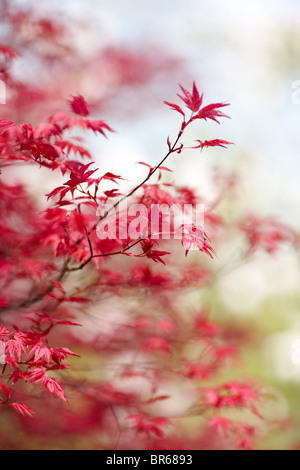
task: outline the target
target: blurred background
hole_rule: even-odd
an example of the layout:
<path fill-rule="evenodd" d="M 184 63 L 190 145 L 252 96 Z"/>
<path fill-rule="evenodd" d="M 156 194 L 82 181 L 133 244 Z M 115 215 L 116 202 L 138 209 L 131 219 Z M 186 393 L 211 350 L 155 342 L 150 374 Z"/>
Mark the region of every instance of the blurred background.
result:
<path fill-rule="evenodd" d="M 63 18 L 71 32 L 72 44 L 64 43 L 65 64 L 55 64 L 49 69 L 29 55 L 17 60 L 13 66 L 15 76 L 29 83 L 37 82 L 46 73 L 55 98 L 48 104 L 49 112 L 60 108 L 58 98 L 80 93 L 90 102 L 94 115 L 107 121 L 117 132 L 106 141 L 90 136 L 88 142 L 94 160 L 103 172 L 110 171 L 123 176 L 130 186 L 144 175 L 144 170 L 135 162 L 144 161 L 155 165 L 166 151 L 166 136 L 175 137 L 180 123 L 178 116 L 163 105 L 163 100 L 177 102 L 178 83 L 190 89 L 194 80 L 206 103 L 227 101 L 230 120 L 223 120 L 221 126 L 212 123 L 192 128 L 189 140 L 221 138 L 236 143 L 227 150 L 209 149 L 199 155 L 196 150 L 176 156 L 168 164 L 182 184 L 200 190 L 213 199 L 216 187 L 209 176 L 214 171 L 239 175 L 239 190 L 223 210 L 230 219 L 246 213 L 255 213 L 262 217 L 273 216 L 299 230 L 300 218 L 299 156 L 300 134 L 298 130 L 300 119 L 300 3 L 295 0 L 254 0 L 250 2 L 213 0 L 172 0 L 144 2 L 136 0 L 60 0 L 20 1 L 14 2 L 26 8 L 34 4 L 34 8 L 47 18 Z M 255 331 L 254 339 L 242 352 L 244 361 L 237 380 L 251 374 L 262 380 L 273 397 L 266 409 L 267 417 L 280 416 L 283 426 L 291 420 L 295 424 L 284 432 L 275 428 L 261 445 L 276 449 L 300 446 L 300 284 L 299 255 L 289 247 L 273 256 L 258 252 L 251 261 L 229 270 L 209 288 L 184 299 L 191 309 L 199 303 L 199 298 L 209 304 L 215 317 Z M 224 266 L 238 258 L 239 242 L 234 238 L 219 247 L 217 265 Z M 37 170 L 31 184 L 31 193 L 53 189 L 54 182 Z M 77 54 L 89 66 L 87 75 L 84 66 L 75 67 Z M 7 105 L 0 107 L 1 114 L 9 112 L 9 95 Z M 7 33 L 3 16 L 0 34 Z M 50 60 L 48 51 L 42 60 Z M 28 175 L 18 173 L 23 178 L 25 182 Z M 33 113 L 32 120 L 41 118 Z"/>

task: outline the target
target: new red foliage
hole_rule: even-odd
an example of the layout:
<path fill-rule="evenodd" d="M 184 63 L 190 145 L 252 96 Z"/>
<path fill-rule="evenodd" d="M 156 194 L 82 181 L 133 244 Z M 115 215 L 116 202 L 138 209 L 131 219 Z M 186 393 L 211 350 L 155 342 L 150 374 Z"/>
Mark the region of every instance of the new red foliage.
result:
<path fill-rule="evenodd" d="M 218 383 L 218 374 L 238 353 L 237 344 L 227 343 L 226 332 L 209 318 L 209 312 L 202 309 L 194 315 L 182 315 L 177 306 L 181 294 L 192 288 L 209 284 L 214 275 L 211 264 L 172 261 L 172 252 L 181 257 L 172 226 L 163 240 L 151 232 L 138 238 L 111 236 L 102 240 L 98 235 L 99 226 L 110 223 L 112 213 L 127 202 L 126 214 L 118 213 L 124 227 L 131 222 L 130 207 L 137 202 L 146 208 L 146 223 L 150 225 L 151 207 L 155 204 L 196 204 L 203 201 L 192 189 L 161 183 L 161 171 L 171 171 L 163 165 L 166 160 L 188 148 L 225 147 L 231 143 L 220 139 L 197 141 L 199 145 L 186 148 L 180 138 L 191 123 L 209 119 L 216 122 L 226 115 L 220 110 L 228 104 L 217 103 L 202 107 L 203 98 L 194 82 L 191 92 L 181 86 L 181 99 L 188 110 L 170 102 L 165 103 L 182 116 L 177 136 L 172 143 L 168 137 L 166 154 L 156 166 L 149 165 L 146 177 L 128 192 L 123 192 L 121 187 L 108 189 L 104 184 L 122 184 L 121 176 L 92 167 L 91 156 L 82 139 L 73 135 L 74 129 L 93 132 L 105 138 L 114 130 L 104 121 L 90 117 L 91 108 L 82 95 L 72 95 L 69 105 L 76 118 L 64 111 L 53 113 L 49 105 L 52 95 L 45 86 L 41 108 L 51 114 L 46 123 L 20 123 L 29 106 L 24 104 L 24 90 L 33 94 L 32 86 L 16 81 L 10 66 L 20 53 L 14 48 L 35 50 L 37 38 L 45 42 L 44 64 L 64 59 L 67 46 L 58 40 L 64 34 L 57 23 L 23 12 L 14 11 L 3 1 L 11 32 L 18 32 L 12 45 L 0 45 L 0 52 L 4 57 L 0 77 L 6 80 L 12 92 L 15 112 L 0 121 L 0 186 L 1 232 L 0 253 L 1 317 L 0 340 L 3 347 L 2 370 L 0 378 L 0 412 L 11 418 L 10 409 L 20 414 L 20 426 L 36 440 L 38 435 L 57 436 L 53 446 L 81 446 L 74 441 L 60 444 L 60 437 L 83 433 L 96 435 L 88 446 L 96 448 L 129 448 L 134 444 L 135 448 L 208 448 L 251 448 L 255 430 L 249 425 L 218 414 L 232 408 L 250 410 L 259 420 L 262 416 L 256 407 L 262 397 L 257 386 L 234 382 Z M 29 196 L 25 188 L 6 179 L 7 168 L 24 163 L 29 172 L 33 164 L 56 172 L 66 180 L 47 195 L 49 205 L 41 211 Z M 272 253 L 278 249 L 279 243 L 298 238 L 279 223 L 250 219 L 240 225 L 248 240 L 250 253 L 261 247 Z M 222 226 L 221 217 L 208 211 L 206 218 L 212 228 L 211 242 L 201 225 L 183 224 L 178 230 L 187 254 L 193 247 L 213 259 L 214 228 Z M 190 435 L 178 445 L 178 419 L 193 416 L 206 417 L 199 425 L 196 437 Z M 135 58 L 129 55 L 116 58 L 116 53 L 108 56 L 107 60 L 116 61 L 128 81 L 128 60 L 131 65 Z M 24 31 L 28 25 L 35 26 L 25 42 Z M 32 106 L 39 100 L 41 91 L 37 87 Z M 70 405 L 53 405 L 53 397 Z M 185 395 L 177 398 L 172 395 L 174 388 Z M 188 349 L 194 345 L 196 352 L 191 356 Z M 101 212 L 104 203 L 110 204 L 109 209 Z M 46 48 L 53 44 L 52 55 Z M 9 445 L 14 446 L 12 437 Z"/>

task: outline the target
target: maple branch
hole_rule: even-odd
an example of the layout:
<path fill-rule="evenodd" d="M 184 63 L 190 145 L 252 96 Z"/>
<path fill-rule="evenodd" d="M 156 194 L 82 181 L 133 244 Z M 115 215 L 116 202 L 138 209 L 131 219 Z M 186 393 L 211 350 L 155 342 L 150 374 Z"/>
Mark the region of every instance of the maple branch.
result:
<path fill-rule="evenodd" d="M 98 254 L 91 254 L 91 256 L 83 263 L 79 266 L 74 268 L 71 268 L 66 271 L 70 272 L 77 271 L 77 270 L 81 270 L 88 264 L 89 264 L 92 259 L 97 258 L 112 256 L 122 254 L 126 252 L 141 242 L 144 239 L 139 239 L 132 244 L 128 246 L 124 249 L 117 251 L 108 253 Z"/>
<path fill-rule="evenodd" d="M 12 310 L 26 308 L 30 306 L 43 299 L 46 294 L 50 293 L 54 290 L 55 286 L 51 280 L 51 284 L 47 287 L 47 289 L 42 291 L 37 294 L 32 298 L 29 298 L 17 305 L 13 305 L 5 307 L 2 307 L 0 313 Z M 56 282 L 60 282 L 64 277 L 68 271 L 68 265 L 71 259 L 67 259 L 69 260 L 66 260 L 62 269 L 62 270 L 59 275 L 55 280 Z"/>
<path fill-rule="evenodd" d="M 8 364 L 4 364 L 2 369 L 1 378 L 0 376 L 0 381 L 2 381 L 3 377 L 4 376 L 7 365 Z"/>
<path fill-rule="evenodd" d="M 111 256 L 121 254 L 127 252 L 127 251 L 135 246 L 140 243 L 143 239 L 139 239 L 132 244 L 126 247 L 126 248 L 115 252 L 102 254 L 92 256 L 94 257 L 92 258 L 102 257 Z"/>
<path fill-rule="evenodd" d="M 93 247 L 91 242 L 90 237 L 86 228 L 85 229 L 86 234 L 88 241 L 89 247 L 90 249 L 91 257 L 93 257 Z"/>
<path fill-rule="evenodd" d="M 108 254 L 98 255 L 93 255 L 93 248 L 89 236 L 92 232 L 98 225 L 101 222 L 117 207 L 125 200 L 132 196 L 135 192 L 139 190 L 159 169 L 171 154 L 177 151 L 176 147 L 180 138 L 182 135 L 184 130 L 191 121 L 191 118 L 187 123 L 183 122 L 181 128 L 173 145 L 169 147 L 169 151 L 157 165 L 152 169 L 144 180 L 135 187 L 128 193 L 121 198 L 112 206 L 106 212 L 97 222 L 90 233 L 86 231 L 86 233 L 90 247 L 91 255 L 86 261 L 76 268 L 69 269 L 68 271 L 74 271 L 83 269 L 93 258 L 105 256 L 110 256 L 124 253 L 126 251 L 137 244 L 137 242 L 123 250 L 116 252 Z M 82 237 L 75 243 L 78 245 L 83 241 L 84 237 Z"/>

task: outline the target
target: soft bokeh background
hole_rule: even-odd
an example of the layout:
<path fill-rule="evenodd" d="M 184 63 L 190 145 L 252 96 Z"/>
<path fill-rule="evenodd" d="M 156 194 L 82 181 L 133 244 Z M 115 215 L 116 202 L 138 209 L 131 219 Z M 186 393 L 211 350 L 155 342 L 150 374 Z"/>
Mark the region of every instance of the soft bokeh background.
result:
<path fill-rule="evenodd" d="M 79 18 L 90 26 L 77 34 L 78 47 L 89 54 L 98 46 L 129 46 L 158 58 L 161 52 L 178 61 L 179 65 L 164 79 L 164 87 L 159 76 L 150 84 L 154 102 L 148 102 L 147 96 L 139 101 L 128 91 L 129 106 L 122 104 L 106 110 L 104 118 L 118 131 L 107 142 L 91 137 L 90 145 L 102 170 L 114 172 L 133 182 L 144 172 L 134 163 L 138 161 L 158 162 L 166 147 L 166 136 L 177 134 L 178 116 L 163 105 L 163 100 L 174 101 L 180 83 L 190 89 L 193 79 L 204 94 L 206 103 L 222 101 L 231 103 L 228 112 L 232 119 L 223 121 L 221 127 L 211 124 L 193 130 L 191 138 L 221 138 L 232 141 L 236 144 L 227 151 L 220 149 L 210 150 L 200 156 L 192 152 L 175 158 L 168 166 L 176 171 L 177 179 L 194 187 L 205 187 L 207 172 L 214 166 L 230 171 L 235 169 L 243 180 L 243 191 L 232 210 L 237 213 L 247 210 L 264 215 L 275 215 L 299 230 L 300 218 L 299 158 L 300 136 L 300 2 L 295 0 L 254 0 L 250 2 L 214 0 L 173 0 L 144 2 L 140 0 L 41 0 L 34 6 L 44 12 L 64 12 L 72 22 L 72 17 Z M 256 340 L 255 349 L 243 351 L 246 366 L 240 374 L 253 374 L 261 378 L 276 399 L 271 402 L 267 411 L 269 418 L 280 415 L 284 424 L 291 414 L 297 426 L 284 432 L 274 432 L 265 445 L 274 448 L 282 448 L 299 443 L 298 430 L 300 426 L 300 327 L 299 260 L 294 253 L 287 249 L 275 259 L 262 255 L 224 276 L 205 294 L 205 300 L 213 306 L 214 314 L 253 326 L 260 332 Z M 221 259 L 230 259 L 236 248 L 233 240 L 229 251 L 218 254 Z M 101 92 L 104 96 L 109 90 L 110 76 L 105 80 L 101 77 Z M 191 306 L 198 303 L 199 297 L 187 299 Z M 18 63 L 18 73 L 24 73 L 23 64 Z M 85 87 L 98 85 L 93 81 Z"/>

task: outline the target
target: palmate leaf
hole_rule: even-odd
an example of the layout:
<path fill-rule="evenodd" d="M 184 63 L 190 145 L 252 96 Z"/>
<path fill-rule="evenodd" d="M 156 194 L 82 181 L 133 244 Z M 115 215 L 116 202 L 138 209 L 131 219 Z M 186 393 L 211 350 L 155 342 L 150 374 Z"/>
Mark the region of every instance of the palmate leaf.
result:
<path fill-rule="evenodd" d="M 75 114 L 80 115 L 85 117 L 89 115 L 90 114 L 87 103 L 86 102 L 84 98 L 80 95 L 78 96 L 73 96 L 71 101 L 70 99 L 70 106 L 72 110 Z"/>
<path fill-rule="evenodd" d="M 31 408 L 26 405 L 22 403 L 10 403 L 10 407 L 11 406 L 20 413 L 21 413 L 22 416 L 26 416 L 26 415 L 32 418 L 35 413 Z"/>
<path fill-rule="evenodd" d="M 198 111 L 202 104 L 203 100 L 203 93 L 200 97 L 200 95 L 194 81 L 193 86 L 193 88 L 192 93 L 188 92 L 185 88 L 180 85 L 179 85 L 182 91 L 184 96 L 177 95 L 183 100 L 183 101 L 188 108 L 194 113 Z"/>
<path fill-rule="evenodd" d="M 168 105 L 172 109 L 178 112 L 184 116 L 185 118 L 185 114 L 181 108 L 177 104 L 171 103 L 167 101 L 164 101 L 164 104 Z"/>

